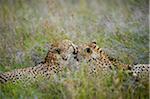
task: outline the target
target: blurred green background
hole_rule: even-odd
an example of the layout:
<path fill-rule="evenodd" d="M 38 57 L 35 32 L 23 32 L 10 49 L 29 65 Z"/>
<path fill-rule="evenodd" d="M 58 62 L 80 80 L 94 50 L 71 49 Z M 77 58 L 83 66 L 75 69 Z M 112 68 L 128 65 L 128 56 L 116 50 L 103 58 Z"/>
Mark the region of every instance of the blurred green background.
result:
<path fill-rule="evenodd" d="M 89 42 L 93 40 L 96 40 L 99 46 L 104 49 L 111 56 L 122 61 L 122 62 L 131 64 L 136 63 L 149 63 L 149 37 L 148 14 L 149 6 L 148 0 L 0 0 L 0 72 L 7 71 L 11 70 L 11 69 L 24 67 L 33 66 L 43 60 L 47 52 L 49 44 L 56 41 L 60 41 L 67 38 L 71 40 L 77 44 Z"/>

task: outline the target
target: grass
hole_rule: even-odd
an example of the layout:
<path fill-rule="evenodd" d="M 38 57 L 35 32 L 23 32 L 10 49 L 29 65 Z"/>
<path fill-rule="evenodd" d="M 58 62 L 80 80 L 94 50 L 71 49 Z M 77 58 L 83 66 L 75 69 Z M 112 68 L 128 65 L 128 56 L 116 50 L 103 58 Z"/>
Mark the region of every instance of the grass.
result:
<path fill-rule="evenodd" d="M 125 63 L 149 63 L 149 38 L 148 15 L 148 0 L 110 0 L 112 1 L 106 0 L 67 0 L 64 2 L 60 0 L 12 0 L 13 1 L 5 0 L 0 0 L 0 72 L 5 72 L 17 68 L 32 66 L 43 60 L 47 52 L 49 44 L 53 42 L 60 41 L 66 38 L 72 40 L 76 44 L 88 42 L 96 40 L 99 46 L 105 49 L 109 55 L 122 61 Z M 127 83 L 122 80 L 127 77 L 121 72 L 119 77 L 119 81 L 114 81 L 115 77 L 109 77 L 103 80 L 96 78 L 91 78 L 86 75 L 86 69 L 85 72 L 83 67 L 83 71 L 73 73 L 70 77 L 62 78 L 66 81 L 59 83 L 49 81 L 41 83 L 41 82 L 34 85 L 26 88 L 22 88 L 21 84 L 4 86 L 0 90 L 0 98 L 15 98 L 13 99 L 20 98 L 54 98 L 58 99 L 63 98 L 71 98 L 75 99 L 90 98 L 90 99 L 97 98 L 129 98 L 127 99 L 133 98 L 137 99 L 138 98 L 148 99 L 148 87 L 138 84 L 134 90 L 133 86 L 129 84 L 127 90 L 122 90 L 122 86 Z"/>
<path fill-rule="evenodd" d="M 27 86 L 22 86 L 25 85 L 21 83 L 17 83 L 15 84 L 9 83 L 5 85 L 1 85 L 0 95 L 2 99 L 14 99 L 18 98 L 29 99 L 42 99 L 40 98 L 47 99 L 94 99 L 105 99 L 109 98 L 114 99 L 118 98 L 125 99 L 132 99 L 132 98 L 136 99 L 140 98 L 141 99 L 148 99 L 148 86 L 135 83 L 130 80 L 130 76 L 126 73 L 120 70 L 117 76 L 114 76 L 113 72 L 111 75 L 106 76 L 102 73 L 101 72 L 95 76 L 89 76 L 88 73 L 87 65 L 83 64 L 80 70 L 73 73 L 67 70 L 64 72 L 58 74 L 57 77 L 53 77 L 49 80 L 48 81 L 40 80 L 39 81 Z"/>

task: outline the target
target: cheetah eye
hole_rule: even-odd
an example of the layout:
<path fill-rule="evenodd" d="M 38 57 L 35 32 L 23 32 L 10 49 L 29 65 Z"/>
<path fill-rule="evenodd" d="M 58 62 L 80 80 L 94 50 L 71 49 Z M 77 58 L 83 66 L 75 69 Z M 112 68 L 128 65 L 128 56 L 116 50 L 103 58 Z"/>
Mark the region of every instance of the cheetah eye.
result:
<path fill-rule="evenodd" d="M 89 48 L 87 48 L 85 49 L 87 53 L 91 53 L 93 51 Z"/>
<path fill-rule="evenodd" d="M 61 49 L 60 48 L 56 48 L 55 50 L 59 55 L 61 53 Z"/>

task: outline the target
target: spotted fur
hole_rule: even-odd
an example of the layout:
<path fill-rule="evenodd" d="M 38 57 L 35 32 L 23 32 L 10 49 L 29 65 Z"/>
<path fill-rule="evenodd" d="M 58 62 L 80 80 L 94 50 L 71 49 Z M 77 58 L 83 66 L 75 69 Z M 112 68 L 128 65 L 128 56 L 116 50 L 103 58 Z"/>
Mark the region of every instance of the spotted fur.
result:
<path fill-rule="evenodd" d="M 125 64 L 121 62 L 116 59 L 110 57 L 100 48 L 98 46 L 95 42 L 84 44 L 78 46 L 74 44 L 69 40 L 63 40 L 62 42 L 54 43 L 49 50 L 46 57 L 45 56 L 45 60 L 39 64 L 33 67 L 29 67 L 21 69 L 18 69 L 11 71 L 3 73 L 0 73 L 0 82 L 3 83 L 10 82 L 8 81 L 14 82 L 21 81 L 26 82 L 35 81 L 38 79 L 37 78 L 41 77 L 45 79 L 49 79 L 52 76 L 58 73 L 64 69 L 66 66 L 69 70 L 73 71 L 79 69 L 82 65 L 82 63 L 86 63 L 87 67 L 88 65 L 89 74 L 96 74 L 100 72 L 104 72 L 104 74 L 111 74 L 109 73 L 113 71 L 111 70 L 117 69 L 130 70 L 132 73 L 134 77 L 139 78 L 144 77 L 148 78 L 147 77 L 149 73 L 149 65 L 143 64 L 131 65 Z M 146 73 L 146 77 L 145 75 Z"/>
<path fill-rule="evenodd" d="M 0 73 L 0 83 L 15 82 L 19 81 L 24 82 L 32 82 L 37 80 L 37 78 L 41 77 L 43 79 L 49 79 L 51 76 L 56 74 L 64 69 L 64 67 L 69 67 L 71 61 L 67 62 L 69 60 L 76 55 L 76 48 L 77 48 L 71 41 L 67 40 L 63 40 L 62 42 L 56 43 L 52 45 L 47 54 L 44 61 L 33 67 L 29 67 L 21 69 L 15 69 L 15 70 L 3 73 Z M 76 58 L 72 58 L 74 59 Z M 73 61 L 75 60 L 71 60 Z"/>
<path fill-rule="evenodd" d="M 120 68 L 121 65 L 123 69 L 124 68 L 128 68 L 126 67 L 128 66 L 108 56 L 102 49 L 97 46 L 96 42 L 94 42 L 87 44 L 83 44 L 79 46 L 79 54 L 81 54 L 77 56 L 83 57 L 80 59 L 84 59 L 82 60 L 89 64 L 90 72 L 93 73 L 102 72 L 100 71 L 107 72 L 111 72 L 112 70 L 112 69 L 116 68 Z"/>
<path fill-rule="evenodd" d="M 139 80 L 139 79 L 143 78 L 141 79 L 148 82 L 149 80 L 150 68 L 150 64 L 137 64 L 133 66 L 131 70 L 134 77 Z"/>
<path fill-rule="evenodd" d="M 133 77 L 136 77 L 138 79 L 148 79 L 149 77 L 149 71 L 150 65 L 148 64 L 136 64 L 138 65 L 130 64 L 125 64 L 118 60 L 109 56 L 100 48 L 98 46 L 96 43 L 97 42 L 90 42 L 92 43 L 84 44 L 80 45 L 79 48 L 79 54 L 81 55 L 77 55 L 83 58 L 80 58 L 80 59 L 89 64 L 90 72 L 94 73 L 101 72 L 109 72 L 109 74 L 112 70 L 116 69 L 115 70 L 121 69 L 122 70 L 129 71 L 129 73 L 131 73 Z"/>

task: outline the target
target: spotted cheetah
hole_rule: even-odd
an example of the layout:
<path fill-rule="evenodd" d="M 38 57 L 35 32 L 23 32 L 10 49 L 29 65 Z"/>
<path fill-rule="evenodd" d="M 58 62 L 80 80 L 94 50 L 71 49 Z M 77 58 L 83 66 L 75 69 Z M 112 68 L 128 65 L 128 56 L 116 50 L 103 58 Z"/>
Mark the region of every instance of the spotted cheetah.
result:
<path fill-rule="evenodd" d="M 116 70 L 121 69 L 127 71 L 129 71 L 130 74 L 132 74 L 132 76 L 137 78 L 138 79 L 142 79 L 140 78 L 144 79 L 149 78 L 149 71 L 150 65 L 148 64 L 135 64 L 137 65 L 131 64 L 125 64 L 120 61 L 109 56 L 102 50 L 104 49 L 99 48 L 97 44 L 95 43 L 97 42 L 90 42 L 92 43 L 83 44 L 82 43 L 79 47 L 78 55 L 79 53 L 78 57 L 80 57 L 80 61 L 81 60 L 88 63 L 90 68 L 90 74 L 91 72 L 93 73 L 102 72 L 102 71 L 106 72 L 110 72 L 115 69 Z"/>
<path fill-rule="evenodd" d="M 128 66 L 108 56 L 102 49 L 97 46 L 96 42 L 90 42 L 92 43 L 82 44 L 78 47 L 79 49 L 78 53 L 78 57 L 81 58 L 78 60 L 81 60 L 87 63 L 88 63 L 90 70 L 89 68 L 90 73 L 97 73 L 99 71 L 107 72 L 111 72 L 112 70 L 113 69 L 117 67 L 118 68 L 120 68 L 121 65 L 123 69 L 129 68 L 128 67 Z"/>
<path fill-rule="evenodd" d="M 33 67 L 29 67 L 21 69 L 18 69 L 11 71 L 3 73 L 0 73 L 0 83 L 13 82 L 15 82 L 14 83 L 19 81 L 20 82 L 31 82 L 35 81 L 40 77 L 44 79 L 49 79 L 51 76 L 56 74 L 64 69 L 64 67 L 69 67 L 69 66 L 74 59 L 73 57 L 73 60 L 70 58 L 75 56 L 77 52 L 76 52 L 77 47 L 69 40 L 64 40 L 61 42 L 52 44 L 52 45 L 48 52 L 46 57 L 45 57 L 44 61 Z M 67 62 L 69 59 L 69 63 Z"/>

